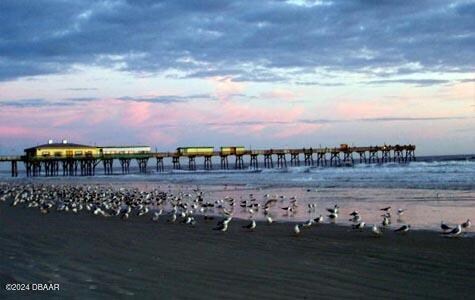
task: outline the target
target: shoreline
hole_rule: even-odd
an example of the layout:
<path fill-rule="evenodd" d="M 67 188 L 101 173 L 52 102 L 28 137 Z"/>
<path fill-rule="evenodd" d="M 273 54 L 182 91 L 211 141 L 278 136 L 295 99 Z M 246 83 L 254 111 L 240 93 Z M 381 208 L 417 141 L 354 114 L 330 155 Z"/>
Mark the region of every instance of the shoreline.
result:
<path fill-rule="evenodd" d="M 217 220 L 205 223 L 200 217 L 195 228 L 184 224 L 154 223 L 148 218 L 133 216 L 125 222 L 116 217 L 105 218 L 85 213 L 52 212 L 43 216 L 35 209 L 11 207 L 3 203 L 0 207 L 0 239 L 4 254 L 1 258 L 0 280 L 2 284 L 13 280 L 17 282 L 51 282 L 60 284 L 60 291 L 43 292 L 42 296 L 105 297 L 130 295 L 148 297 L 209 299 L 218 297 L 275 299 L 350 298 L 389 298 L 426 299 L 469 298 L 475 291 L 475 279 L 471 275 L 475 269 L 473 254 L 475 250 L 475 240 L 471 238 L 451 239 L 442 238 L 426 230 L 413 230 L 404 235 L 389 233 L 380 238 L 373 237 L 370 232 L 354 232 L 348 227 L 329 224 L 303 229 L 300 236 L 294 237 L 291 223 L 277 223 L 269 225 L 259 222 L 255 231 L 251 232 L 241 227 L 249 222 L 242 220 L 232 220 L 227 233 L 212 230 Z M 2 289 L 1 295 L 16 296 Z"/>

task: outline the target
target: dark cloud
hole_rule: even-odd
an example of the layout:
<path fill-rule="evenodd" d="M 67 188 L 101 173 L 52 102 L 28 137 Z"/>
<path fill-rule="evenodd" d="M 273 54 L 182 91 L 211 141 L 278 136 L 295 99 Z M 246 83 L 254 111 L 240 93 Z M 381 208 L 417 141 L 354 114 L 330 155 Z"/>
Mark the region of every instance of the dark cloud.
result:
<path fill-rule="evenodd" d="M 95 88 L 67 88 L 64 90 L 75 91 L 96 91 L 99 89 Z"/>
<path fill-rule="evenodd" d="M 64 99 L 67 101 L 78 102 L 89 102 L 99 100 L 99 98 L 93 97 L 70 97 L 72 98 L 68 98 Z"/>
<path fill-rule="evenodd" d="M 373 122 L 377 122 L 396 121 L 430 121 L 451 120 L 461 120 L 466 119 L 469 117 L 459 116 L 454 116 L 452 117 L 392 117 L 370 118 L 366 118 L 358 119 L 355 121 Z"/>
<path fill-rule="evenodd" d="M 63 106 L 67 106 L 74 105 L 73 103 L 48 101 L 44 99 L 39 98 L 37 99 L 28 99 L 6 100 L 0 100 L 0 107 L 26 108 L 37 108 L 44 107 Z"/>
<path fill-rule="evenodd" d="M 310 74 L 317 68 L 330 72 L 341 71 L 365 73 L 379 77 L 410 74 L 423 71 L 446 72 L 469 72 L 474 70 L 475 26 L 475 2 L 462 0 L 456 1 L 322 1 L 325 5 L 297 5 L 281 0 L 246 0 L 224 1 L 213 0 L 191 1 L 186 0 L 138 1 L 114 0 L 105 1 L 41 0 L 31 1 L 1 0 L 0 5 L 0 81 L 35 75 L 67 72 L 76 64 L 111 67 L 143 74 L 152 74 L 168 71 L 177 71 L 185 77 L 230 76 L 239 81 L 282 81 L 292 79 L 299 74 Z"/>
<path fill-rule="evenodd" d="M 118 100 L 127 101 L 139 102 L 160 103 L 172 103 L 187 102 L 197 100 L 216 100 L 216 98 L 209 94 L 198 94 L 194 95 L 181 96 L 175 95 L 167 95 L 151 97 L 137 97 L 125 96 L 117 98 Z"/>
<path fill-rule="evenodd" d="M 365 84 L 378 85 L 392 84 L 396 83 L 403 84 L 409 84 L 419 86 L 428 86 L 444 84 L 450 83 L 452 81 L 447 80 L 427 79 L 395 79 L 391 80 L 378 80 L 362 82 Z"/>

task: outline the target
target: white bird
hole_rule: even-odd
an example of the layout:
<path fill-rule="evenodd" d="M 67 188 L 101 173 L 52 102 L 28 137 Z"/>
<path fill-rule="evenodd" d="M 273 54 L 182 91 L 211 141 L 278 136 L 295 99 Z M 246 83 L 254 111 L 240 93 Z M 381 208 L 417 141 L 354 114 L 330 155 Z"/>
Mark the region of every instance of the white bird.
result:
<path fill-rule="evenodd" d="M 218 226 L 212 229 L 214 230 L 218 230 L 224 232 L 228 229 L 228 223 L 226 222 L 221 222 L 223 223 L 216 225 Z"/>
<path fill-rule="evenodd" d="M 398 216 L 402 216 L 406 210 L 407 209 L 403 209 L 399 208 L 397 212 Z"/>
<path fill-rule="evenodd" d="M 389 225 L 390 223 L 389 219 L 386 217 L 384 217 L 382 223 L 383 226 L 385 227 Z"/>
<path fill-rule="evenodd" d="M 250 223 L 247 225 L 241 226 L 244 228 L 251 230 L 251 231 L 255 229 L 256 228 L 256 224 L 255 220 L 252 220 L 251 223 Z"/>
<path fill-rule="evenodd" d="M 408 224 L 409 225 L 404 225 L 399 228 L 393 231 L 397 232 L 401 232 L 404 233 L 408 232 L 411 226 Z"/>
<path fill-rule="evenodd" d="M 380 228 L 375 224 L 372 227 L 372 233 L 376 236 L 381 236 L 382 234 L 382 232 Z"/>
<path fill-rule="evenodd" d="M 268 214 L 266 218 L 268 224 L 272 224 L 273 222 L 273 220 Z"/>
<path fill-rule="evenodd" d="M 471 227 L 471 223 L 470 219 L 467 219 L 467 221 L 461 224 L 462 228 L 466 229 Z"/>
<path fill-rule="evenodd" d="M 455 237 L 459 236 L 462 232 L 462 225 L 458 225 L 449 232 L 443 232 L 443 234 L 446 234 L 450 237 Z"/>
<path fill-rule="evenodd" d="M 365 222 L 360 222 L 360 223 L 352 225 L 352 228 L 355 229 L 362 230 L 364 228 L 365 224 Z"/>
<path fill-rule="evenodd" d="M 309 219 L 306 223 L 302 224 L 303 227 L 309 227 L 314 224 L 314 220 L 313 219 Z"/>
<path fill-rule="evenodd" d="M 314 219 L 314 222 L 318 224 L 318 223 L 322 223 L 323 221 L 323 217 L 321 214 L 320 216 Z"/>
<path fill-rule="evenodd" d="M 441 229 L 445 232 L 452 229 L 452 228 L 445 224 L 446 223 L 441 222 L 441 226 L 440 224 Z"/>
<path fill-rule="evenodd" d="M 296 224 L 294 227 L 294 233 L 296 236 L 300 234 L 300 228 L 299 224 Z"/>

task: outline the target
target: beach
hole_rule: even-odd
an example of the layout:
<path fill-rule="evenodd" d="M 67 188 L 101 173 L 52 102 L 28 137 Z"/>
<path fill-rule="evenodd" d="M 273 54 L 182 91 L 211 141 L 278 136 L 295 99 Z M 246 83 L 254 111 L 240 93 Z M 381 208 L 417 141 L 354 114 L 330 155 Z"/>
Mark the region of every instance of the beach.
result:
<path fill-rule="evenodd" d="M 253 233 L 241 227 L 249 221 L 233 219 L 227 232 L 213 231 L 216 220 L 206 222 L 199 216 L 195 227 L 182 224 L 169 224 L 164 220 L 154 224 L 147 215 L 143 217 L 132 216 L 126 221 L 114 217 L 106 218 L 83 212 L 77 214 L 53 211 L 42 216 L 37 209 L 10 206 L 0 202 L 0 244 L 2 248 L 0 278 L 0 283 L 59 283 L 60 291 L 7 291 L 2 287 L 0 296 L 13 299 L 21 295 L 63 298 L 113 298 L 129 296 L 165 299 L 213 299 L 220 298 L 243 299 L 332 299 L 351 298 L 416 299 L 469 299 L 475 292 L 475 238 L 443 238 L 435 231 L 413 230 L 404 235 L 388 231 L 380 238 L 373 237 L 369 229 L 362 232 L 354 231 L 348 226 L 322 224 L 303 230 L 299 236 L 294 236 L 292 223 L 276 223 L 269 225 L 259 221 Z"/>

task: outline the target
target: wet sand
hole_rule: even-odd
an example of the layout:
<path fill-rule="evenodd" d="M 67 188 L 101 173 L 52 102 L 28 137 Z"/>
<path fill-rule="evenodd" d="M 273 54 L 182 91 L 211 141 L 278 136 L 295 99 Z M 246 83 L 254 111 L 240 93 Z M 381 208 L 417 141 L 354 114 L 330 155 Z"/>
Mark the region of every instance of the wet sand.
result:
<path fill-rule="evenodd" d="M 246 221 L 231 221 L 228 232 L 213 231 L 216 221 L 206 223 L 200 219 L 195 227 L 182 224 L 167 224 L 164 217 L 157 225 L 147 217 L 132 216 L 127 222 L 115 217 L 105 218 L 83 212 L 78 214 L 53 212 L 43 216 L 37 210 L 20 207 L 13 208 L 0 202 L 0 281 L 2 285 L 0 296 L 14 299 L 21 295 L 30 295 L 38 297 L 115 298 L 128 295 L 164 299 L 214 299 L 219 298 L 262 299 L 332 299 L 349 298 L 418 299 L 469 299 L 475 294 L 475 238 L 443 239 L 435 232 L 414 230 L 403 236 L 388 232 L 382 238 L 374 238 L 369 231 L 353 232 L 348 227 L 326 224 L 304 229 L 299 237 L 293 237 L 293 225 L 288 223 L 266 224 L 258 222 L 256 232 L 248 232 L 241 227 Z M 21 292 L 5 291 L 5 284 L 13 282 L 32 283 L 60 283 L 60 291 L 48 292 Z"/>

